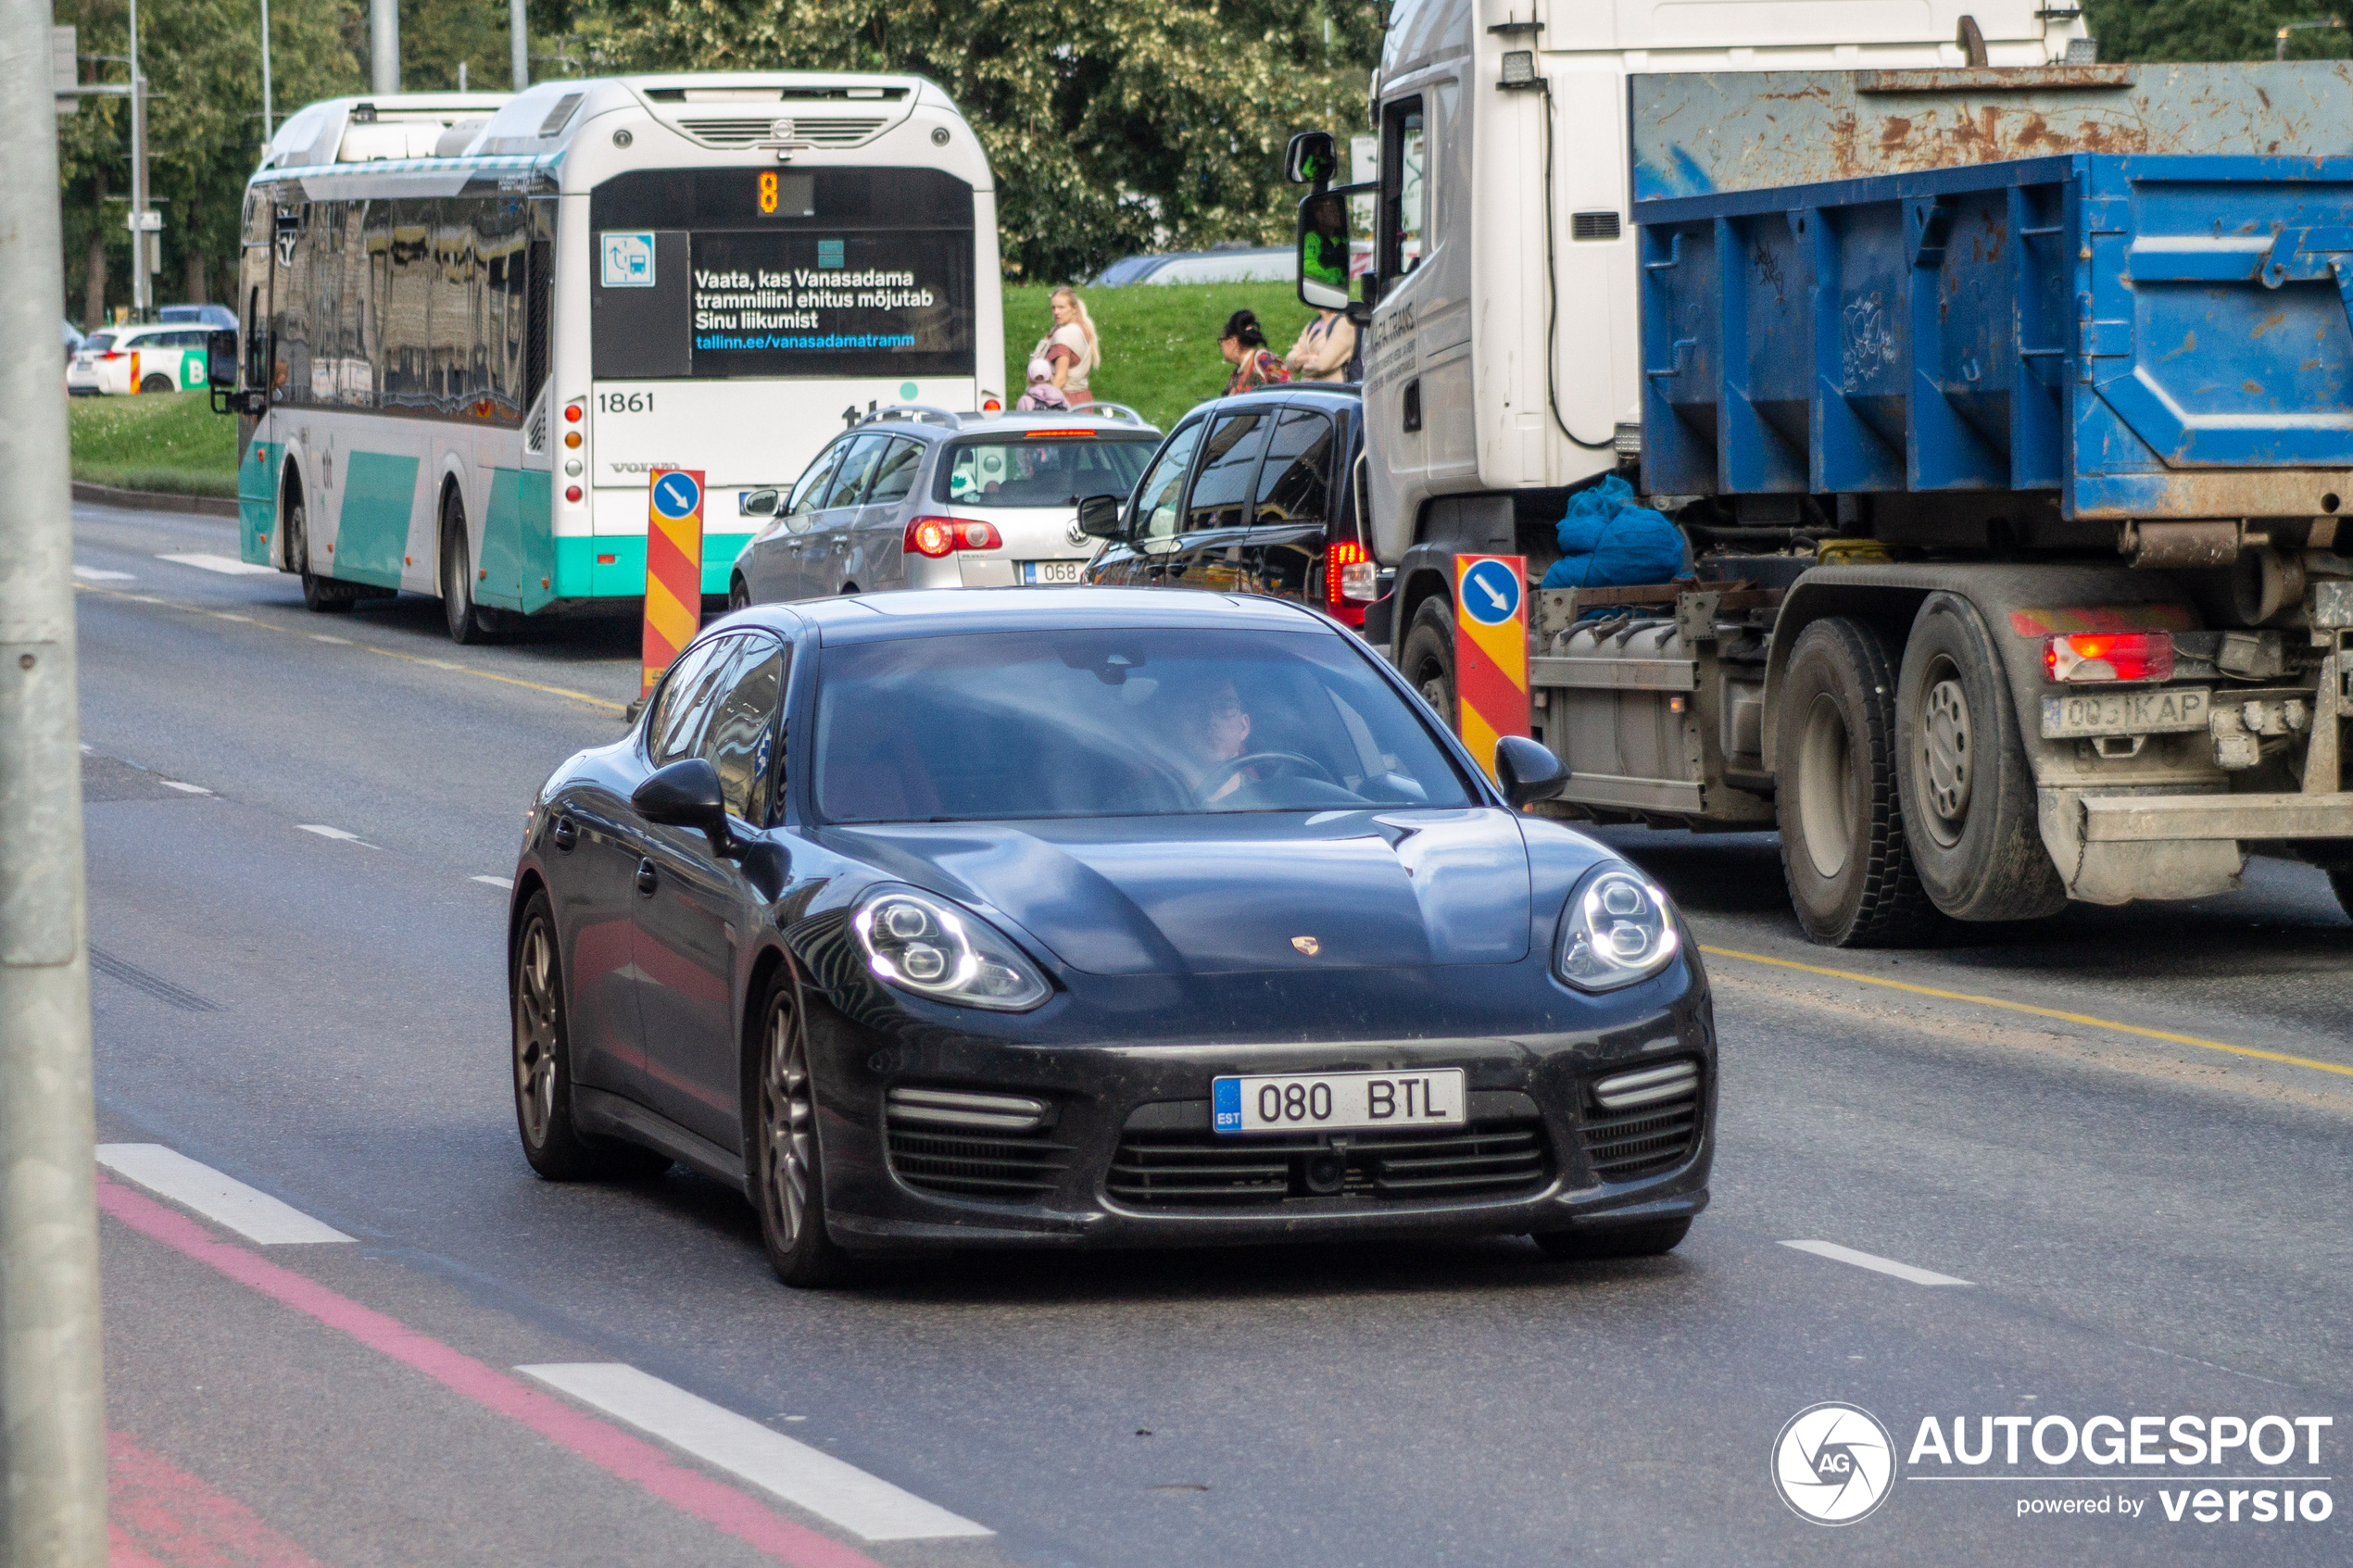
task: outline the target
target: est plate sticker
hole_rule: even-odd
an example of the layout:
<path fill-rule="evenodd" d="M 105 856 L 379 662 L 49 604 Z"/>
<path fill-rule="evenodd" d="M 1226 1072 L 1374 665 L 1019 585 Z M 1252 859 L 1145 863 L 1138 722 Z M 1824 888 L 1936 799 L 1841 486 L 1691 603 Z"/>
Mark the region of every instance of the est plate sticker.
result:
<path fill-rule="evenodd" d="M 1219 1134 L 1308 1131 L 1345 1131 L 1418 1127 L 1450 1127 L 1465 1125 L 1466 1072 L 1460 1068 L 1398 1073 L 1352 1073 L 1219 1077 L 1212 1080 L 1213 1125 Z"/>

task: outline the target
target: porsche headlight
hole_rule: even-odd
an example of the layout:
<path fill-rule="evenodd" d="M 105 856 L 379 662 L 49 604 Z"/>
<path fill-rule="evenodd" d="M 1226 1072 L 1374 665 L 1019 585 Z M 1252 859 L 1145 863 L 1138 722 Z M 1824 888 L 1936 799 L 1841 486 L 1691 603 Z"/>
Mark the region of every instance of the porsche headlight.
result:
<path fill-rule="evenodd" d="M 1614 989 L 1652 977 L 1668 966 L 1679 950 L 1680 937 L 1667 894 L 1626 866 L 1613 863 L 1591 872 L 1573 893 L 1564 911 L 1554 956 L 1554 971 L 1563 981 L 1580 989 L 1597 992 Z"/>
<path fill-rule="evenodd" d="M 1026 1010 L 1044 1002 L 1051 993 L 1049 985 L 1009 939 L 981 920 L 942 899 L 903 889 L 880 889 L 864 896 L 853 914 L 852 926 L 873 972 L 890 985 L 943 1003 L 1010 1011 Z"/>

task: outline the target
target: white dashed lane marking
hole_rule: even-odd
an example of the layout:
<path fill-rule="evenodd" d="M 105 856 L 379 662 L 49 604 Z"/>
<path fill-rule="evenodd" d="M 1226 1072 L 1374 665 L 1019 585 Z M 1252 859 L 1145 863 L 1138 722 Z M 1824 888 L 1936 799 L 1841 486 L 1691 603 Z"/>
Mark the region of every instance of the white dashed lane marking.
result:
<path fill-rule="evenodd" d="M 160 781 L 168 787 L 185 793 L 199 796 L 209 796 L 214 793 L 205 786 L 170 779 L 164 779 Z"/>
<path fill-rule="evenodd" d="M 350 832 L 326 824 L 296 824 L 298 830 L 334 841 L 354 843 L 368 847 L 375 847 Z"/>
<path fill-rule="evenodd" d="M 1780 1244 L 1792 1248 L 1894 1276 L 1917 1285 L 1941 1286 L 1968 1286 L 1970 1282 L 1864 1252 L 1822 1240 L 1786 1240 Z"/>
<path fill-rule="evenodd" d="M 76 564 L 72 569 L 72 574 L 76 579 L 92 582 L 126 581 L 135 580 L 134 574 L 124 571 L 101 569 Z"/>
<path fill-rule="evenodd" d="M 477 875 L 471 877 L 471 881 L 493 886 L 511 892 L 513 884 L 511 879 L 489 875 Z"/>
<path fill-rule="evenodd" d="M 97 1146 L 96 1158 L 101 1166 L 250 1240 L 265 1246 L 349 1242 L 353 1239 L 271 1196 L 158 1144 L 109 1144 Z"/>
<path fill-rule="evenodd" d="M 277 574 L 277 568 L 248 563 L 237 558 L 215 554 L 198 553 L 159 554 L 157 558 L 225 575 L 239 575 Z"/>
<path fill-rule="evenodd" d="M 989 1537 L 993 1532 L 829 1455 L 623 1363 L 562 1363 L 522 1366 L 515 1370 L 870 1541 Z"/>

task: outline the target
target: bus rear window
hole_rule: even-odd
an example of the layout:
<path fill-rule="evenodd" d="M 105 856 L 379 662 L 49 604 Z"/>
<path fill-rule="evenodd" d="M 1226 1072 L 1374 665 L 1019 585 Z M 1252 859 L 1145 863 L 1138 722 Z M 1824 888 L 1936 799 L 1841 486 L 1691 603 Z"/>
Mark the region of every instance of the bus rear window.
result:
<path fill-rule="evenodd" d="M 949 460 L 941 464 L 936 500 L 976 507 L 1026 508 L 1067 508 L 1079 498 L 1096 495 L 1128 495 L 1155 445 L 1151 441 L 1069 437 L 1026 437 L 956 444 L 950 447 Z"/>

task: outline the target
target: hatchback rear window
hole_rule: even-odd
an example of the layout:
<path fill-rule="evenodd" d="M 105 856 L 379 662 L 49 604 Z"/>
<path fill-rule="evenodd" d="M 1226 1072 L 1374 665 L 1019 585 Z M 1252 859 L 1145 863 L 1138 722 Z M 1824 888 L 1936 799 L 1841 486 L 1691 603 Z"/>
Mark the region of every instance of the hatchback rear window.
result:
<path fill-rule="evenodd" d="M 940 466 L 936 498 L 942 502 L 997 508 L 1068 508 L 1083 497 L 1106 494 L 1125 498 L 1133 488 L 1156 444 L 1147 440 L 1035 435 L 953 444 Z"/>
<path fill-rule="evenodd" d="M 114 339 L 113 333 L 102 332 L 87 336 L 82 345 L 82 351 L 93 353 L 104 353 L 111 350 Z"/>

